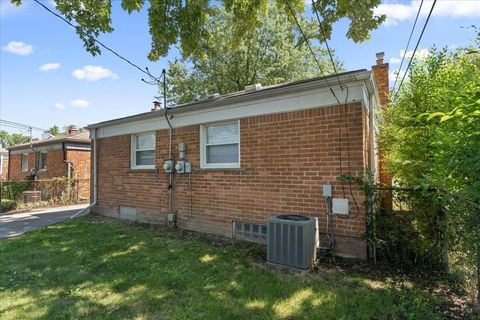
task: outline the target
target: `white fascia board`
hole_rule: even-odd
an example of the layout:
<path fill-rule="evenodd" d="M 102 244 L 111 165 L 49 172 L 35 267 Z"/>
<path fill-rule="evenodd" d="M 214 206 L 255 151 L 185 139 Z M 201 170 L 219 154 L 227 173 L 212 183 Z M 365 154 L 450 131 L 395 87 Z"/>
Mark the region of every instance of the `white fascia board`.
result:
<path fill-rule="evenodd" d="M 60 150 L 64 147 L 62 143 L 57 143 L 55 144 L 46 145 L 40 146 L 33 146 L 33 148 L 28 147 L 26 148 L 19 149 L 13 150 L 10 151 L 11 155 L 26 153 L 43 152 L 53 151 L 56 150 Z"/>
<path fill-rule="evenodd" d="M 247 101 L 228 104 L 212 108 L 197 108 L 190 111 L 179 113 L 174 113 L 171 122 L 174 128 L 219 121 L 225 121 L 265 115 L 297 111 L 323 107 L 328 107 L 337 105 L 337 101 L 328 87 L 323 87 L 308 90 L 262 98 L 252 101 Z M 155 130 L 167 129 L 168 125 L 164 117 L 163 113 L 159 113 L 157 117 L 140 120 L 133 120 L 125 123 L 121 123 L 103 126 L 97 129 L 97 138 L 103 138 L 121 135 L 152 131 Z M 366 90 L 364 81 L 347 82 L 348 90 L 348 98 L 346 89 L 341 90 L 338 86 L 333 90 L 341 103 L 361 102 L 368 109 L 369 102 L 368 90 Z"/>

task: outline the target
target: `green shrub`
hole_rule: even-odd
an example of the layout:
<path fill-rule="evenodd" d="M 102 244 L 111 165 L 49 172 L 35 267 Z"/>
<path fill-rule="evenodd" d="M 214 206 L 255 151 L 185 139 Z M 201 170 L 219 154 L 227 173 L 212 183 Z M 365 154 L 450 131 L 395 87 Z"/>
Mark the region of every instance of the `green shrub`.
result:
<path fill-rule="evenodd" d="M 29 182 L 20 182 L 11 181 L 4 183 L 4 184 L 1 191 L 1 195 L 2 199 L 4 199 L 17 200 L 21 193 L 29 188 Z"/>
<path fill-rule="evenodd" d="M 15 208 L 16 204 L 17 203 L 13 200 L 9 199 L 1 199 L 1 212 L 4 212 L 9 211 Z"/>

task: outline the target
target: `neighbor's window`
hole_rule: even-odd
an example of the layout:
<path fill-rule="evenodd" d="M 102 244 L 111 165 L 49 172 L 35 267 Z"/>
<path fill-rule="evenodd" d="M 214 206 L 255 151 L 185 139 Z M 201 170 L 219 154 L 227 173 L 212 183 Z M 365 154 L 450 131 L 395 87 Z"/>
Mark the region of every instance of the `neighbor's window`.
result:
<path fill-rule="evenodd" d="M 136 134 L 132 135 L 132 140 L 131 151 L 132 149 L 131 158 L 131 168 L 138 169 L 155 169 L 155 132 L 149 133 Z"/>
<path fill-rule="evenodd" d="M 21 171 L 24 172 L 28 171 L 28 153 L 23 153 L 25 154 L 21 154 Z"/>
<path fill-rule="evenodd" d="M 44 171 L 48 170 L 47 169 L 47 152 L 43 151 L 44 152 L 40 152 L 39 157 L 39 161 L 38 166 L 39 170 Z"/>
<path fill-rule="evenodd" d="M 222 123 L 206 125 L 201 126 L 201 164 L 202 168 L 240 168 L 240 125 L 238 120 L 234 122 Z"/>

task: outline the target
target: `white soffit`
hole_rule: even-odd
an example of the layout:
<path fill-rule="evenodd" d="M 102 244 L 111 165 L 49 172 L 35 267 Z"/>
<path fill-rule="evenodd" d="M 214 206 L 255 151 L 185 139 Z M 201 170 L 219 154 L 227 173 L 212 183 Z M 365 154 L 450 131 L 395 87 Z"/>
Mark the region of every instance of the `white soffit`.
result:
<path fill-rule="evenodd" d="M 174 128 L 219 121 L 224 121 L 244 118 L 264 115 L 282 113 L 337 105 L 337 101 L 328 88 L 323 87 L 294 93 L 282 94 L 273 97 L 261 98 L 254 101 L 238 102 L 212 108 L 199 108 L 187 112 L 175 113 L 171 119 L 171 123 Z M 139 120 L 134 120 L 122 123 L 108 125 L 97 128 L 97 138 L 102 138 L 115 136 L 156 130 L 167 129 L 168 125 L 162 113 L 159 113 L 158 117 Z M 361 81 L 348 84 L 348 98 L 346 89 L 342 90 L 337 87 L 334 91 L 341 103 L 361 102 L 368 112 L 369 108 L 369 97 L 365 82 Z"/>

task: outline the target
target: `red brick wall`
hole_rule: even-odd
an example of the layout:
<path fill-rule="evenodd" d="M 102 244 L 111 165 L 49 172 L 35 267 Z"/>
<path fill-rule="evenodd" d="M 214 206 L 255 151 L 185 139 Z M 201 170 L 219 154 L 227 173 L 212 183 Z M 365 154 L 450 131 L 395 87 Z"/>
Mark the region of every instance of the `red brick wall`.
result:
<path fill-rule="evenodd" d="M 3 157 L 2 164 L 2 172 L 0 177 L 0 181 L 6 181 L 8 178 L 8 164 L 9 160 L 8 155 L 4 155 Z"/>
<path fill-rule="evenodd" d="M 367 118 L 360 104 L 353 104 L 348 106 L 324 108 L 241 119 L 241 170 L 218 171 L 206 171 L 199 168 L 200 126 L 196 125 L 175 129 L 173 157 L 178 158 L 178 142 L 186 143 L 186 158 L 194 165 L 191 177 L 192 193 L 192 216 L 190 217 L 190 205 L 189 176 L 175 174 L 174 209 L 179 215 L 178 223 L 180 227 L 230 236 L 232 232 L 232 220 L 265 223 L 268 216 L 284 213 L 295 213 L 319 217 L 320 232 L 325 231 L 326 209 L 322 195 L 322 184 L 332 184 L 333 197 L 344 197 L 340 181 L 340 148 L 342 153 L 343 174 L 356 176 L 363 171 L 368 160 L 364 151 L 366 138 L 365 122 Z M 138 220 L 152 222 L 164 222 L 167 209 L 167 187 L 168 175 L 162 170 L 163 162 L 168 156 L 168 130 L 157 131 L 156 154 L 156 170 L 130 170 L 130 135 L 98 139 L 98 203 L 96 213 L 118 217 L 119 206 L 136 207 Z M 350 184 L 344 183 L 345 197 L 349 197 L 352 219 L 333 217 L 333 227 L 337 237 L 336 253 L 365 258 L 365 242 L 358 237 L 365 231 L 364 195 L 354 181 L 351 186 L 352 194 L 358 205 L 358 211 L 350 192 Z M 339 139 L 341 116 L 345 127 L 342 131 L 342 144 Z M 343 108 L 342 117 L 339 108 Z M 347 126 L 349 140 L 347 144 Z"/>
<path fill-rule="evenodd" d="M 25 180 L 25 177 L 30 174 L 30 170 L 34 167 L 35 163 L 35 154 L 33 153 L 29 153 L 28 156 L 28 170 L 24 172 L 25 171 L 21 171 L 21 154 L 16 154 L 10 155 L 9 164 L 9 179 L 12 180 L 18 181 Z"/>
<path fill-rule="evenodd" d="M 76 178 L 78 181 L 79 200 L 89 201 L 90 197 L 90 181 L 91 159 L 91 154 L 90 150 L 66 150 L 66 159 L 72 162 Z"/>

